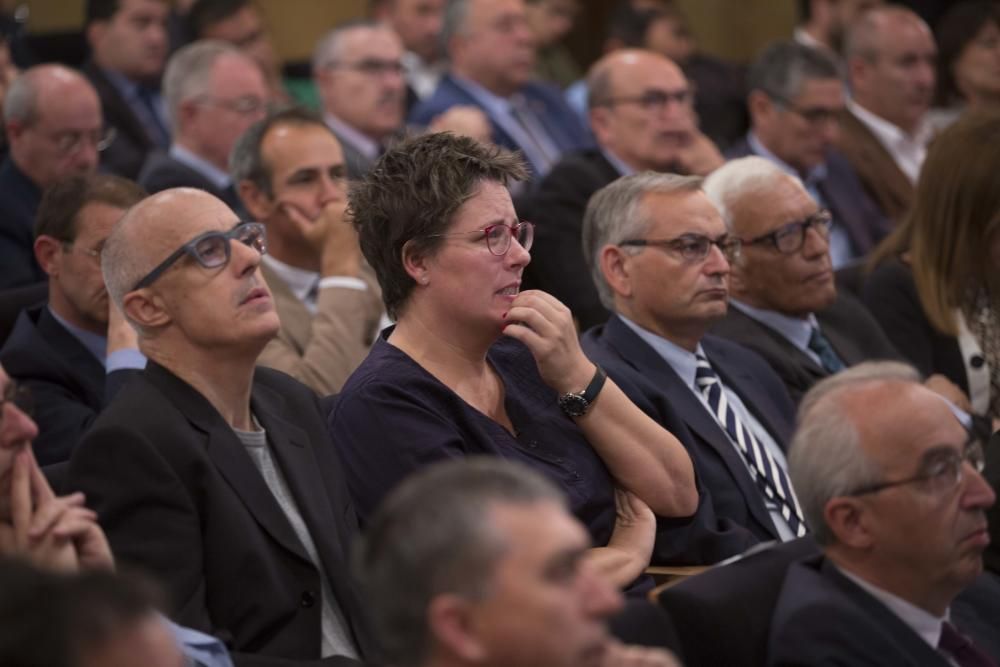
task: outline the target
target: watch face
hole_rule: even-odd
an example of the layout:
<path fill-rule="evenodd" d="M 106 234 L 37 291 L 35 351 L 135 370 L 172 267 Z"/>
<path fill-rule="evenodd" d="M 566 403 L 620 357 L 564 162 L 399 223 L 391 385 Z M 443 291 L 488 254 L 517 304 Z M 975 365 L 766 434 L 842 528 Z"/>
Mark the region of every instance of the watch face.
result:
<path fill-rule="evenodd" d="M 589 401 L 579 394 L 569 393 L 559 397 L 558 401 L 560 406 L 565 413 L 572 417 L 577 417 L 582 416 L 586 413 L 589 406 Z"/>

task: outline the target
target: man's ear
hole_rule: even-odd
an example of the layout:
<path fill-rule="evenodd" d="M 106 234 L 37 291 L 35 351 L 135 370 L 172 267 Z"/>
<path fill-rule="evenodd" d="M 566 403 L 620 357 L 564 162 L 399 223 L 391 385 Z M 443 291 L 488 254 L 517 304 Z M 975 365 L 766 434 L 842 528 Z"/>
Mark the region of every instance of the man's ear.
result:
<path fill-rule="evenodd" d="M 853 497 L 836 497 L 828 501 L 824 509 L 824 517 L 828 526 L 838 542 L 854 549 L 867 549 L 873 544 L 874 534 L 868 520 L 869 514 L 862 499 Z"/>
<path fill-rule="evenodd" d="M 277 202 L 269 195 L 264 192 L 254 183 L 247 179 L 239 181 L 237 188 L 238 194 L 240 199 L 253 220 L 260 221 L 267 221 L 274 213 L 277 207 Z"/>
<path fill-rule="evenodd" d="M 431 651 L 437 651 L 460 658 L 457 662 L 471 664 L 485 661 L 488 657 L 488 649 L 476 632 L 474 603 L 453 594 L 443 594 L 434 598 L 428 607 L 427 617 L 428 627 L 433 638 Z"/>
<path fill-rule="evenodd" d="M 50 277 L 54 278 L 58 277 L 61 264 L 60 260 L 63 252 L 63 242 L 49 235 L 40 235 L 35 241 L 33 247 L 36 259 L 41 267 Z"/>
<path fill-rule="evenodd" d="M 600 146 L 608 144 L 608 129 L 611 111 L 607 106 L 599 106 L 589 109 L 588 115 L 592 131 Z"/>
<path fill-rule="evenodd" d="M 88 44 L 92 50 L 103 40 L 107 32 L 108 25 L 106 20 L 95 20 L 85 27 L 85 37 Z"/>
<path fill-rule="evenodd" d="M 127 319 L 134 323 L 142 330 L 152 330 L 164 327 L 171 322 L 171 316 L 167 311 L 161 297 L 149 288 L 143 288 L 131 292 L 125 295 L 122 310 Z"/>
<path fill-rule="evenodd" d="M 619 246 L 609 245 L 604 246 L 600 251 L 597 259 L 605 280 L 611 288 L 616 297 L 630 298 L 633 293 L 631 278 L 630 254 Z"/>

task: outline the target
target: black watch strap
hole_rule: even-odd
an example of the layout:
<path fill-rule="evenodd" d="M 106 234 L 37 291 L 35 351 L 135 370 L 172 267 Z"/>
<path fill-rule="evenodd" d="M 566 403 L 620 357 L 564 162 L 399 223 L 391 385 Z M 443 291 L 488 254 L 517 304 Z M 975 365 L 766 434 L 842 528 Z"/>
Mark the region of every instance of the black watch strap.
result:
<path fill-rule="evenodd" d="M 596 365 L 596 371 L 591 381 L 585 389 L 579 393 L 572 392 L 561 395 L 558 400 L 560 408 L 570 417 L 579 417 L 585 415 L 603 387 L 607 378 L 606 372 L 598 365 Z"/>

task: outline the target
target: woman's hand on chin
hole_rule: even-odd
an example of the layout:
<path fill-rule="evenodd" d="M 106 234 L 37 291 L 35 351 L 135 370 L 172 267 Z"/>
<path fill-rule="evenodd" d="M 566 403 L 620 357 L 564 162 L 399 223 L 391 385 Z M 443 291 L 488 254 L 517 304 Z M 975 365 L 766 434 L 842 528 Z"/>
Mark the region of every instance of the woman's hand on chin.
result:
<path fill-rule="evenodd" d="M 586 388 L 597 368 L 585 355 L 580 347 L 577 330 L 570 310 L 553 296 L 538 290 L 526 290 L 517 296 L 505 317 L 508 322 L 504 328 L 503 333 L 524 343 L 533 354 L 543 380 L 559 393 L 579 392 Z"/>

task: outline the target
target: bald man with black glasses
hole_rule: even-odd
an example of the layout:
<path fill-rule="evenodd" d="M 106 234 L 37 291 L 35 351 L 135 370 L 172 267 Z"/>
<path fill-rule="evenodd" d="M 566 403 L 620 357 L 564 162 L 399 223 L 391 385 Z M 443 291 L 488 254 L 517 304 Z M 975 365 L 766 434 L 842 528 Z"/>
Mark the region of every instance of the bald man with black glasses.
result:
<path fill-rule="evenodd" d="M 281 327 L 271 295 L 259 269 L 267 241 L 262 224 L 242 222 L 218 199 L 199 190 L 174 188 L 155 195 L 134 208 L 118 223 L 104 246 L 102 266 L 109 294 L 138 333 L 139 345 L 150 363 L 99 418 L 69 463 L 71 488 L 86 492 L 89 506 L 97 512 L 119 561 L 144 570 L 164 582 L 172 602 L 169 614 L 180 623 L 229 640 L 236 664 L 287 664 L 287 660 L 346 665 L 371 655 L 372 643 L 361 616 L 361 603 L 346 573 L 348 546 L 357 529 L 337 455 L 327 435 L 317 396 L 305 386 L 276 371 L 255 367 L 258 354 Z"/>

